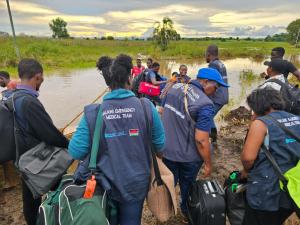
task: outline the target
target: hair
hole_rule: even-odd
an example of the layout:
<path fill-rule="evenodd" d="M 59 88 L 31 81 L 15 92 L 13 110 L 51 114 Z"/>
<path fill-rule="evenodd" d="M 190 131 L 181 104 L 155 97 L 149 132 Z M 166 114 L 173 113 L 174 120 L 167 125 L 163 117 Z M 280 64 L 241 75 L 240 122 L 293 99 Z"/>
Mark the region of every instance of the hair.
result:
<path fill-rule="evenodd" d="M 152 64 L 152 68 L 159 67 L 161 65 L 157 62 L 155 62 Z"/>
<path fill-rule="evenodd" d="M 271 50 L 275 52 L 279 55 L 277 56 L 283 57 L 285 53 L 285 49 L 282 47 L 277 47 L 275 48 L 274 48 Z"/>
<path fill-rule="evenodd" d="M 179 75 L 178 74 L 178 72 L 174 72 L 173 71 L 172 76 L 176 75 L 175 76 Z"/>
<path fill-rule="evenodd" d="M 127 55 L 121 54 L 118 56 L 113 60 L 110 58 L 106 56 L 100 58 L 97 64 L 98 69 L 101 70 L 107 84 L 112 90 L 119 88 L 125 88 L 125 86 L 128 82 L 131 75 L 131 70 L 133 66 L 132 62 L 132 58 Z"/>
<path fill-rule="evenodd" d="M 181 66 L 180 64 L 179 70 L 183 67 L 187 68 L 187 66 L 183 64 Z"/>
<path fill-rule="evenodd" d="M 272 109 L 277 110 L 284 110 L 285 106 L 285 104 L 280 92 L 270 87 L 265 87 L 267 88 L 259 88 L 253 91 L 252 92 L 247 98 L 247 103 L 252 110 L 259 116 L 263 116 Z"/>
<path fill-rule="evenodd" d="M 29 79 L 28 80 L 32 78 L 37 74 L 39 73 L 43 73 L 43 68 L 41 64 L 36 60 L 34 59 L 26 58 L 28 59 L 23 59 L 19 62 L 18 67 L 18 73 L 21 80 L 25 79 Z"/>
<path fill-rule="evenodd" d="M 149 62 L 153 63 L 153 59 L 152 58 L 148 58 L 147 61 L 151 61 Z"/>
<path fill-rule="evenodd" d="M 113 59 L 107 56 L 103 56 L 98 59 L 96 66 L 99 71 L 101 71 L 107 86 L 110 86 L 111 82 L 110 65 L 111 67 Z"/>
<path fill-rule="evenodd" d="M 6 79 L 10 79 L 10 76 L 8 72 L 4 71 L 0 71 L 0 77 L 2 77 Z"/>
<path fill-rule="evenodd" d="M 213 56 L 218 56 L 218 47 L 215 45 L 209 45 L 207 48 L 207 53 L 208 53 Z"/>

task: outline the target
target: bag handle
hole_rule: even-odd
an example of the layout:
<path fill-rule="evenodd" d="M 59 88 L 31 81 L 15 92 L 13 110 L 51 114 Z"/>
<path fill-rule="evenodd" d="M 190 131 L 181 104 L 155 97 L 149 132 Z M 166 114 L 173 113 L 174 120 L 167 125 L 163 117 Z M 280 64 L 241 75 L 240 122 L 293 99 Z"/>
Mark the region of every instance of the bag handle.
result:
<path fill-rule="evenodd" d="M 92 147 L 90 159 L 89 166 L 88 168 L 92 171 L 96 170 L 97 158 L 100 146 L 100 140 L 102 136 L 103 115 L 102 112 L 102 105 L 100 105 L 99 110 L 97 115 L 96 124 L 94 132 L 93 139 Z"/>
<path fill-rule="evenodd" d="M 298 142 L 300 143 L 300 136 L 299 136 L 292 131 L 286 127 L 281 123 L 279 122 L 273 117 L 269 115 L 264 116 L 272 121 L 284 131 L 285 131 L 285 133 L 292 137 Z"/>
<path fill-rule="evenodd" d="M 148 137 L 146 141 L 146 142 L 150 148 L 151 153 L 152 157 L 154 171 L 155 177 L 155 181 L 157 181 L 158 186 L 160 186 L 164 184 L 164 182 L 162 180 L 157 160 L 156 155 L 154 152 L 152 142 L 151 143 L 152 137 L 152 131 L 149 122 L 146 108 L 144 99 L 142 98 L 140 98 L 143 109 L 143 113 L 144 111 L 146 125 Z"/>

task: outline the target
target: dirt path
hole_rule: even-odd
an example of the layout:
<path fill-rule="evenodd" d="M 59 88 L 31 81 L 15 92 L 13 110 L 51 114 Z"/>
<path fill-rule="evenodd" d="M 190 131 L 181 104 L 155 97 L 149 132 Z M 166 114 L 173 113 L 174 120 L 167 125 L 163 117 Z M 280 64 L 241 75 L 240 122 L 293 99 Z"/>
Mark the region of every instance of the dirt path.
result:
<path fill-rule="evenodd" d="M 232 171 L 241 169 L 240 156 L 244 139 L 247 131 L 250 115 L 244 108 L 240 108 L 231 112 L 225 117 L 226 125 L 221 128 L 219 134 L 218 145 L 214 152 L 214 171 L 211 177 L 218 180 L 222 185 L 227 175 Z M 0 225 L 25 225 L 22 214 L 22 209 L 21 190 L 19 186 L 15 188 L 7 190 L 0 190 Z M 142 225 L 153 225 L 157 224 L 156 220 L 152 215 L 145 205 Z M 179 225 L 183 224 L 181 215 L 177 215 L 170 219 L 165 225 Z M 294 216 L 286 225 L 300 225 Z"/>

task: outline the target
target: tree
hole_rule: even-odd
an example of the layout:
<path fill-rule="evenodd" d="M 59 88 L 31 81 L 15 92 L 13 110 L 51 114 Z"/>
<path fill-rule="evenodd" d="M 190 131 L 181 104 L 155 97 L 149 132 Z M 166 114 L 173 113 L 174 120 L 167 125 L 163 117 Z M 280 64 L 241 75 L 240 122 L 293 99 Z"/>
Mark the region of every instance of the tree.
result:
<path fill-rule="evenodd" d="M 300 19 L 298 19 L 294 21 L 289 24 L 287 28 L 288 36 L 288 40 L 293 44 L 294 44 L 298 41 L 299 43 L 300 39 Z"/>
<path fill-rule="evenodd" d="M 107 36 L 107 40 L 114 40 L 114 37 L 112 36 Z"/>
<path fill-rule="evenodd" d="M 153 39 L 155 42 L 161 49 L 163 51 L 167 50 L 169 44 L 171 40 L 180 40 L 180 34 L 178 34 L 173 25 L 174 25 L 173 21 L 168 17 L 164 17 L 162 21 L 162 23 L 158 22 L 155 23 L 154 28 L 153 35 Z"/>
<path fill-rule="evenodd" d="M 49 26 L 53 33 L 52 37 L 55 38 L 66 38 L 70 37 L 67 30 L 67 22 L 66 22 L 61 18 L 58 17 L 58 18 L 52 20 L 50 24 L 49 22 Z"/>

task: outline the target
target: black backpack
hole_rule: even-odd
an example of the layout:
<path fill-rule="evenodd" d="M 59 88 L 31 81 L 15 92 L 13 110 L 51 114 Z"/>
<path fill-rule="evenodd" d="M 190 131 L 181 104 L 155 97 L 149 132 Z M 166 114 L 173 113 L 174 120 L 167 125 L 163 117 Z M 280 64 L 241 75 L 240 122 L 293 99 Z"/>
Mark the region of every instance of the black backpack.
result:
<path fill-rule="evenodd" d="M 144 70 L 144 71 L 135 77 L 132 82 L 131 89 L 137 97 L 142 97 L 142 95 L 138 92 L 140 83 L 145 81 L 146 79 L 147 73 L 148 75 L 148 70 Z"/>
<path fill-rule="evenodd" d="M 11 160 L 15 160 L 16 154 L 15 137 L 14 130 L 15 128 L 14 123 L 14 119 L 13 110 L 14 108 L 12 99 L 16 100 L 18 98 L 23 98 L 28 95 L 26 94 L 21 94 L 21 92 L 17 93 L 19 94 L 14 94 L 18 92 L 17 90 L 11 97 L 5 98 L 1 100 L 0 101 L 0 155 L 0 164 Z"/>
<path fill-rule="evenodd" d="M 0 103 L 0 144 L 0 164 L 14 159 L 15 157 L 15 149 L 14 130 L 14 125 L 13 114 L 8 105 L 8 100 L 1 100 Z"/>
<path fill-rule="evenodd" d="M 271 79 L 266 82 L 273 82 L 281 86 L 281 88 L 280 92 L 286 104 L 285 111 L 289 112 L 296 115 L 300 115 L 300 90 L 298 87 L 298 85 L 294 86 L 287 82 L 285 83 L 277 79 Z"/>

